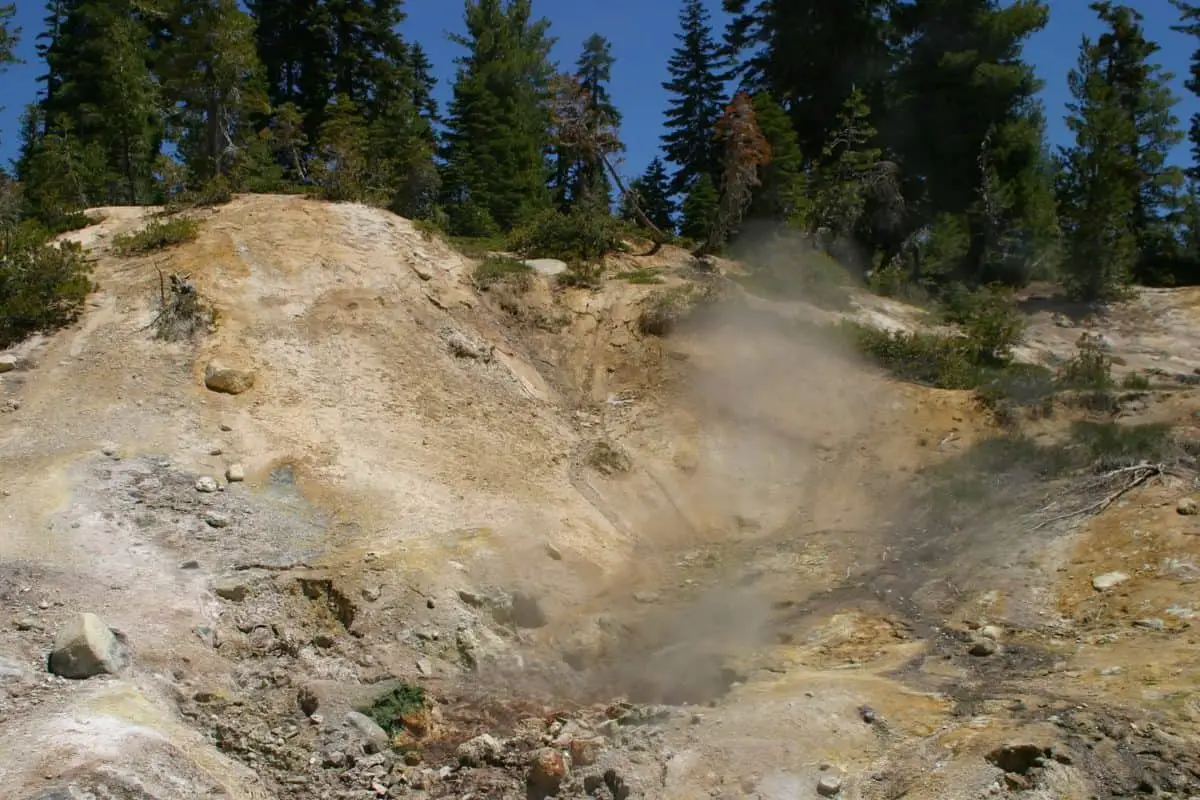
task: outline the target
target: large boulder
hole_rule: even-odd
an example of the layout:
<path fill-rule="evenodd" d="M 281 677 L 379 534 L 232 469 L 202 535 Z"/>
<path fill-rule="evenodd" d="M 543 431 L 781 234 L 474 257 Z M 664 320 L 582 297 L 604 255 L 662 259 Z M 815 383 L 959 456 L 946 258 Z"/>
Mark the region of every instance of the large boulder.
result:
<path fill-rule="evenodd" d="M 217 361 L 211 361 L 207 367 L 205 373 L 205 386 L 210 390 L 216 392 L 235 395 L 243 393 L 254 386 L 256 378 L 256 372 L 252 369 L 237 368 L 223 364 Z"/>
<path fill-rule="evenodd" d="M 11 371 L 15 369 L 18 362 L 17 357 L 11 354 L 0 355 L 0 373 L 3 373 Z"/>
<path fill-rule="evenodd" d="M 58 634 L 48 662 L 49 670 L 56 675 L 72 679 L 84 679 L 103 674 L 116 674 L 129 663 L 128 651 L 124 643 L 97 615 L 89 613 L 76 614 Z"/>

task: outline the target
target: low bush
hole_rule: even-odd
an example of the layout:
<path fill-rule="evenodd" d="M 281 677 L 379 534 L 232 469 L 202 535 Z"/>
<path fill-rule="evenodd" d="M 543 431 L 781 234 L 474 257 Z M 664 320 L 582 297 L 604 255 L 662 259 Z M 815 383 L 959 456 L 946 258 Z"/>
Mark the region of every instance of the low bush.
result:
<path fill-rule="evenodd" d="M 526 264 L 516 259 L 498 256 L 490 256 L 481 261 L 475 268 L 473 272 L 473 280 L 478 288 L 485 289 L 497 283 L 504 283 L 522 291 L 527 290 L 530 286 L 533 269 Z"/>
<path fill-rule="evenodd" d="M 199 232 L 199 222 L 194 219 L 181 217 L 162 220 L 156 220 L 137 232 L 113 237 L 112 250 L 121 256 L 142 255 L 196 239 Z"/>
<path fill-rule="evenodd" d="M 901 379 L 945 389 L 973 389 L 979 384 L 980 370 L 972 359 L 972 349 L 959 337 L 921 332 L 886 331 L 851 321 L 843 321 L 837 326 L 857 350 Z"/>
<path fill-rule="evenodd" d="M 394 734 L 404 729 L 402 718 L 407 715 L 420 710 L 425 704 L 426 696 L 423 688 L 412 684 L 402 683 L 401 685 L 377 698 L 363 713 L 370 717 L 387 733 Z"/>
<path fill-rule="evenodd" d="M 621 221 L 606 213 L 584 208 L 565 214 L 552 210 L 543 211 L 515 230 L 509 238 L 509 248 L 527 258 L 556 258 L 573 265 L 600 261 L 607 254 L 625 250 L 622 234 L 625 229 Z"/>
<path fill-rule="evenodd" d="M 1173 443 L 1171 426 L 1164 423 L 1155 423 L 1136 425 L 1124 425 L 1112 422 L 1077 421 L 1072 428 L 1073 440 L 1084 448 L 1090 462 L 1101 472 L 1131 466 L 1145 462 L 1159 463 L 1169 461 L 1172 455 Z"/>
<path fill-rule="evenodd" d="M 973 350 L 972 359 L 978 363 L 1006 364 L 1012 359 L 1012 348 L 1019 343 L 1026 327 L 1026 321 L 1017 308 L 1010 291 L 1000 287 L 991 287 L 975 292 L 969 292 L 960 287 L 947 294 L 942 306 L 942 318 L 958 325 L 966 336 L 968 346 Z"/>
<path fill-rule="evenodd" d="M 0 229 L 0 348 L 8 346 L 35 332 L 53 330 L 74 320 L 92 287 L 88 274 L 89 266 L 81 246 L 72 242 L 55 243 L 49 242 L 50 232 L 38 225 L 28 222 Z"/>

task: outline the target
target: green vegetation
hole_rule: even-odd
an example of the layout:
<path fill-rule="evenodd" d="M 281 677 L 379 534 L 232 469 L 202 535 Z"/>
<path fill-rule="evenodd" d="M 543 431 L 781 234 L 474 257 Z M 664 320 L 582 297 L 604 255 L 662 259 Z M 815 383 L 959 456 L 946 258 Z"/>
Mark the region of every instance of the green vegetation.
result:
<path fill-rule="evenodd" d="M 473 280 L 478 288 L 486 288 L 494 284 L 502 282 L 520 290 L 527 290 L 531 284 L 531 276 L 534 270 L 526 264 L 518 260 L 505 257 L 491 256 L 486 258 L 477 265 L 473 272 Z"/>
<path fill-rule="evenodd" d="M 32 221 L 20 225 L 0 227 L 0 348 L 4 348 L 35 332 L 53 330 L 73 321 L 92 288 L 88 275 L 89 267 L 81 247 L 69 242 L 59 244 L 49 241 L 51 234 Z"/>
<path fill-rule="evenodd" d="M 642 284 L 646 285 L 659 284 L 664 283 L 663 279 L 654 268 L 640 268 L 633 270 L 629 270 L 618 273 L 616 277 L 632 284 Z"/>
<path fill-rule="evenodd" d="M 385 731 L 390 734 L 395 734 L 403 729 L 402 717 L 423 708 L 426 700 L 424 688 L 411 684 L 403 683 L 378 698 L 363 712 L 370 717 Z"/>
<path fill-rule="evenodd" d="M 541 212 L 524 225 L 513 232 L 509 240 L 509 248 L 527 258 L 551 258 L 563 260 L 570 265 L 596 263 L 607 254 L 624 250 L 623 227 L 619 220 L 604 213 L 595 213 L 594 209 L 585 208 L 567 213 L 551 209 Z"/>
<path fill-rule="evenodd" d="M 112 244 L 113 251 L 121 255 L 131 256 L 145 254 L 194 240 L 199 234 L 199 222 L 193 218 L 175 217 L 169 219 L 153 221 L 145 227 L 133 233 L 114 237 Z"/>
<path fill-rule="evenodd" d="M 677 325 L 697 308 L 714 302 L 718 299 L 719 290 L 714 283 L 688 283 L 679 286 L 656 291 L 645 298 L 638 321 L 639 330 L 644 334 L 662 337 L 670 333 Z"/>

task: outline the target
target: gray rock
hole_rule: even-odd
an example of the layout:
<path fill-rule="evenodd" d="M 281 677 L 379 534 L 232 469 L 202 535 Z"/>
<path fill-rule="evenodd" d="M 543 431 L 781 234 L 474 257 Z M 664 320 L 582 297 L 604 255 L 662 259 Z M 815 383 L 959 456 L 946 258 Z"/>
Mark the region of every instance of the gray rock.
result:
<path fill-rule="evenodd" d="M 1144 619 L 1139 619 L 1133 623 L 1135 627 L 1158 631 L 1161 631 L 1165 629 L 1165 623 L 1162 619 L 1154 618 L 1148 618 Z"/>
<path fill-rule="evenodd" d="M 433 675 L 433 667 L 431 662 L 427 659 L 422 658 L 416 661 L 416 666 L 419 674 L 425 677 L 429 677 Z"/>
<path fill-rule="evenodd" d="M 501 742 L 487 733 L 475 737 L 461 744 L 458 748 L 456 753 L 460 763 L 469 767 L 478 767 L 498 762 L 502 756 L 503 746 Z"/>
<path fill-rule="evenodd" d="M 980 635 L 988 639 L 995 641 L 1000 641 L 1003 637 L 1003 629 L 998 626 L 992 625 L 986 625 L 980 629 Z"/>
<path fill-rule="evenodd" d="M 817 788 L 818 793 L 824 797 L 830 797 L 838 795 L 842 788 L 842 782 L 841 777 L 830 775 L 821 778 L 818 783 Z"/>
<path fill-rule="evenodd" d="M 640 591 L 633 594 L 633 599 L 637 602 L 643 604 L 653 604 L 659 602 L 660 596 L 657 592 L 649 591 Z"/>
<path fill-rule="evenodd" d="M 212 493 L 218 491 L 219 486 L 216 480 L 210 476 L 202 476 L 196 481 L 195 486 L 196 491 L 203 493 Z"/>
<path fill-rule="evenodd" d="M 206 388 L 215 392 L 236 395 L 249 390 L 254 386 L 256 379 L 256 372 L 251 369 L 244 369 L 228 366 L 214 360 L 207 366 L 204 379 Z"/>
<path fill-rule="evenodd" d="M 458 331 L 454 331 L 447 336 L 446 343 L 452 354 L 460 358 L 468 358 L 486 361 L 491 361 L 493 348 L 473 341 Z"/>
<path fill-rule="evenodd" d="M 364 749 L 369 753 L 376 753 L 385 752 L 390 748 L 391 740 L 387 733 L 372 719 L 357 711 L 350 711 L 345 718 L 346 723 L 360 734 L 364 741 Z"/>
<path fill-rule="evenodd" d="M 1185 497 L 1178 501 L 1176 508 L 1178 514 L 1186 516 L 1191 516 L 1200 514 L 1200 504 L 1194 499 L 1190 497 Z"/>
<path fill-rule="evenodd" d="M 0 374 L 12 371 L 17 367 L 17 356 L 10 354 L 0 355 Z"/>
<path fill-rule="evenodd" d="M 248 587 L 245 581 L 236 577 L 227 577 L 216 582 L 213 586 L 213 591 L 219 597 L 234 602 L 239 602 L 245 599 L 249 593 Z"/>
<path fill-rule="evenodd" d="M 230 523 L 230 519 L 226 515 L 216 512 L 209 512 L 204 516 L 204 520 L 210 527 L 219 529 L 227 527 Z"/>
<path fill-rule="evenodd" d="M 1117 571 L 1103 574 L 1094 577 L 1092 581 L 1093 587 L 1099 591 L 1104 591 L 1128 580 L 1130 576 L 1125 573 Z"/>
<path fill-rule="evenodd" d="M 230 464 L 226 471 L 226 478 L 230 483 L 245 481 L 245 470 L 243 465 L 239 463 Z"/>
<path fill-rule="evenodd" d="M 72 618 L 57 636 L 48 663 L 50 672 L 66 678 L 84 679 L 103 674 L 115 674 L 129 664 L 128 650 L 125 645 L 99 617 L 90 613 L 81 613 Z"/>

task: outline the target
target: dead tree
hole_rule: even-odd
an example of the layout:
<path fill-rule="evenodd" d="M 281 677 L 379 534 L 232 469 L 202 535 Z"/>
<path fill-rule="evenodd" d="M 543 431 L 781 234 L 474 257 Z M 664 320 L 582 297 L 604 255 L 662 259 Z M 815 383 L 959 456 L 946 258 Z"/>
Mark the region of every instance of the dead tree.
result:
<path fill-rule="evenodd" d="M 726 109 L 716 128 L 716 135 L 724 143 L 724 167 L 721 180 L 721 196 L 716 219 L 709 229 L 708 236 L 692 254 L 700 260 L 715 251 L 740 222 L 753 197 L 753 191 L 761 182 L 758 171 L 772 160 L 770 146 L 758 125 L 752 102 L 748 94 L 739 92 Z"/>

